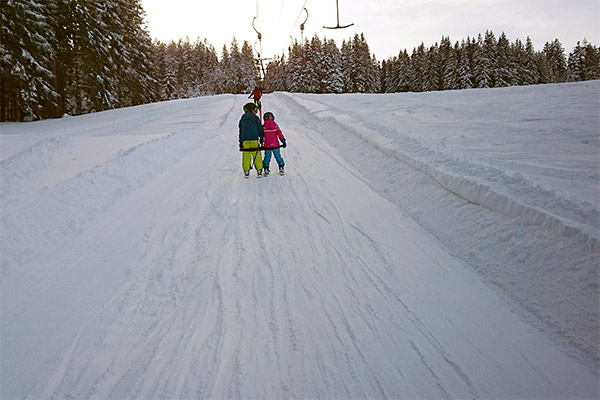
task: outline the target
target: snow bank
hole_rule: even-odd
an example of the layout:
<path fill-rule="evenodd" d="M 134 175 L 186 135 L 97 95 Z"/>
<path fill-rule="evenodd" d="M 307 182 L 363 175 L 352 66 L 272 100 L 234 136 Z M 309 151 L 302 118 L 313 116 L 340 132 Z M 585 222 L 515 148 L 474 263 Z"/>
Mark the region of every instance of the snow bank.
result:
<path fill-rule="evenodd" d="M 445 117 L 430 115 L 432 107 L 442 107 L 437 104 L 426 107 L 419 103 L 423 110 L 415 117 L 415 105 L 404 96 L 396 96 L 392 101 L 388 96 L 383 101 L 386 108 L 396 104 L 395 120 L 390 123 L 381 111 L 366 110 L 360 105 L 334 102 L 333 111 L 311 100 L 309 96 L 297 101 L 318 118 L 333 118 L 342 129 L 354 134 L 386 155 L 397 159 L 429 175 L 450 191 L 469 201 L 514 218 L 520 218 L 564 236 L 578 238 L 594 253 L 600 252 L 600 194 L 594 190 L 600 179 L 600 164 L 598 148 L 600 122 L 597 111 L 600 107 L 598 95 L 600 89 L 598 81 L 564 86 L 559 90 L 554 84 L 533 89 L 541 97 L 553 92 L 570 90 L 582 94 L 577 102 L 557 112 L 565 98 L 550 95 L 558 104 L 545 103 L 541 115 L 539 106 L 528 108 L 528 102 L 514 101 L 526 88 L 496 89 L 488 104 L 477 105 L 477 91 L 462 91 L 439 94 L 445 111 L 452 110 L 451 122 Z M 466 135 L 470 135 L 470 146 L 506 146 L 505 152 L 510 151 L 511 140 L 518 140 L 517 146 L 529 146 L 540 156 L 547 156 L 548 160 L 513 160 L 513 165 L 502 164 L 500 169 L 491 157 L 482 158 L 468 154 L 460 147 Z M 551 164 L 557 151 L 561 157 L 570 157 L 561 168 L 583 173 L 569 178 L 582 183 L 580 192 L 568 191 L 553 184 L 555 168 Z M 525 126 L 514 132 L 507 132 L 508 127 L 522 121 L 537 121 L 536 131 Z M 482 132 L 476 138 L 467 133 L 473 130 L 472 115 L 479 115 Z M 542 174 L 521 168 L 523 164 L 536 162 L 537 169 L 547 168 L 547 172 Z M 403 108 L 410 118 L 419 122 L 417 127 L 396 117 Z M 564 139 L 558 145 L 548 144 L 548 134 Z M 357 112 L 347 113 L 345 106 L 356 108 Z M 378 105 L 380 99 L 373 99 L 369 104 Z M 574 139 L 579 142 L 574 146 L 566 142 Z M 465 102 L 456 108 L 457 98 Z M 582 115 L 571 112 L 578 107 Z M 329 97 L 321 96 L 320 101 L 326 102 Z M 579 133 L 573 138 L 574 125 Z M 509 102 L 515 102 L 519 105 L 512 108 Z M 489 114 L 495 117 L 487 121 Z M 497 108 L 509 110 L 498 112 Z M 420 121 L 429 120 L 425 125 Z"/>

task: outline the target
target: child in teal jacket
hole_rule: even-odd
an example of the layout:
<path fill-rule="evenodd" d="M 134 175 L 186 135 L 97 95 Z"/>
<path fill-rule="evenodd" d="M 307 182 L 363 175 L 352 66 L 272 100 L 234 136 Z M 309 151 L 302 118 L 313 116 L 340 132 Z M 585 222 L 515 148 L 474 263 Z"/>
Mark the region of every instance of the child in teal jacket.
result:
<path fill-rule="evenodd" d="M 264 132 L 263 127 L 259 118 L 256 114 L 259 109 L 252 103 L 247 103 L 244 107 L 244 113 L 239 122 L 239 140 L 240 150 L 242 150 L 242 165 L 245 177 L 249 177 L 249 175 L 252 163 L 257 170 L 258 177 L 262 176 L 263 163 L 262 158 L 262 153 L 258 148 L 264 143 Z M 258 149 L 254 151 L 243 151 L 245 149 Z"/>

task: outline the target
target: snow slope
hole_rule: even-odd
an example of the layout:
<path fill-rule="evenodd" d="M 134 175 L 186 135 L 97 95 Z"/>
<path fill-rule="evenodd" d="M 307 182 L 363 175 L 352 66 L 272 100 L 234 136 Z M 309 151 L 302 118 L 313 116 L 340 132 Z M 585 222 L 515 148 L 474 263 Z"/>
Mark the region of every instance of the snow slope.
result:
<path fill-rule="evenodd" d="M 266 95 L 262 103 L 274 114 L 288 140 L 285 176 L 243 179 L 237 149 L 237 124 L 245 96 L 226 95 L 159 103 L 52 121 L 0 125 L 1 191 L 1 334 L 0 338 L 1 398 L 518 398 L 598 398 L 598 331 L 599 147 L 599 81 L 577 84 L 418 94 L 370 95 L 304 95 L 281 93 Z"/>

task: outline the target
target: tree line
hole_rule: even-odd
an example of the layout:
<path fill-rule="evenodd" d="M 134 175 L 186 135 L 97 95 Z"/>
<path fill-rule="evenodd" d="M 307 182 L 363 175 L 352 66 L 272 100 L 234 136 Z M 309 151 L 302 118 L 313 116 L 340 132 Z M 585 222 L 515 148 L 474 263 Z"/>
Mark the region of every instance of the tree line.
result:
<path fill-rule="evenodd" d="M 65 113 L 80 114 L 145 103 L 159 100 L 156 91 L 156 80 L 152 70 L 154 49 L 151 38 L 143 27 L 143 10 L 138 0 L 3 0 L 1 9 L 0 84 L 0 120 L 18 121 L 58 117 Z"/>
<path fill-rule="evenodd" d="M 0 120 L 5 121 L 23 121 L 59 117 L 65 114 L 76 115 L 157 101 L 224 93 L 247 93 L 259 83 L 265 90 L 313 93 L 382 93 L 496 87 L 600 79 L 599 49 L 584 39 L 568 56 L 558 39 L 547 43 L 541 51 L 536 51 L 530 40 L 510 42 L 503 32 L 497 39 L 491 31 L 454 43 L 447 37 L 429 48 L 421 44 L 409 54 L 405 49 L 392 58 L 380 62 L 371 54 L 366 38 L 361 34 L 343 41 L 339 48 L 333 39 L 321 39 L 316 35 L 302 43 L 294 42 L 287 52 L 275 57 L 266 66 L 260 65 L 248 41 L 241 44 L 234 37 L 229 47 L 223 46 L 220 58 L 212 45 L 205 40 L 192 42 L 188 39 L 167 43 L 152 41 L 144 25 L 144 13 L 139 0 L 2 0 L 0 43 Z"/>

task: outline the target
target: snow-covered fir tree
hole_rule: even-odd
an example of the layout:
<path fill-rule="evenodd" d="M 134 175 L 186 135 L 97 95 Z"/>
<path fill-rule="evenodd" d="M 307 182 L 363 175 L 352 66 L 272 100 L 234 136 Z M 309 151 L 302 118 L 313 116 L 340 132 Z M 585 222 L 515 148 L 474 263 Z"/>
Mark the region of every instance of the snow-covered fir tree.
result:
<path fill-rule="evenodd" d="M 179 97 L 177 86 L 177 81 L 176 72 L 178 63 L 171 51 L 176 46 L 174 42 L 171 42 L 168 46 L 160 42 L 154 43 L 154 68 L 153 73 L 157 80 L 157 90 L 160 100 L 168 100 L 175 99 Z"/>
<path fill-rule="evenodd" d="M 492 67 L 493 69 L 492 59 L 490 59 L 491 53 L 489 47 L 491 47 L 491 43 L 489 41 L 487 47 L 481 34 L 478 36 L 477 45 L 474 55 L 474 62 L 475 66 L 474 71 L 474 79 L 475 87 L 482 88 L 486 88 L 493 87 L 493 74 Z"/>
<path fill-rule="evenodd" d="M 447 51 L 448 53 L 447 57 L 444 61 L 443 68 L 443 90 L 453 90 L 459 88 L 458 76 L 459 66 L 459 60 L 460 46 L 457 41 L 453 47 L 449 47 Z M 450 40 L 448 36 L 448 44 L 450 44 Z"/>
<path fill-rule="evenodd" d="M 584 38 L 582 43 L 578 41 L 573 51 L 569 54 L 567 68 L 567 80 L 572 81 L 579 81 L 595 79 L 600 79 L 600 73 L 598 49 L 592 45 Z"/>
<path fill-rule="evenodd" d="M 305 80 L 303 67 L 303 63 L 305 63 L 303 46 L 295 40 L 291 48 L 286 70 L 286 80 L 288 89 L 292 92 L 305 92 Z"/>
<path fill-rule="evenodd" d="M 103 17 L 110 28 L 110 42 L 107 43 L 110 55 L 114 62 L 112 68 L 117 68 L 117 82 L 115 95 L 121 106 L 129 106 L 147 103 L 158 99 L 158 94 L 156 90 L 156 80 L 152 74 L 153 54 L 153 47 L 152 40 L 144 25 L 144 12 L 139 0 L 119 0 L 113 3 L 112 14 L 109 18 L 108 13 L 104 12 Z M 105 2 L 107 6 L 111 2 Z"/>
<path fill-rule="evenodd" d="M 248 41 L 244 41 L 240 53 L 240 73 L 239 80 L 242 93 L 250 93 L 258 83 L 259 74 L 264 73 L 263 64 L 259 62 L 260 60 L 255 59 L 253 49 Z"/>
<path fill-rule="evenodd" d="M 52 1 L 23 0 L 19 1 L 2 1 L 1 13 L 0 70 L 0 120 L 30 120 L 51 117 L 58 113 L 57 108 L 57 94 L 55 90 L 55 77 L 52 71 L 54 62 L 56 37 L 52 34 L 51 24 L 48 16 L 57 5 Z"/>
<path fill-rule="evenodd" d="M 424 43 L 421 43 L 418 47 L 413 49 L 413 52 L 411 58 L 410 68 L 408 72 L 408 76 L 409 90 L 415 92 L 420 92 L 424 90 L 425 73 L 427 68 L 427 62 L 425 48 Z"/>
<path fill-rule="evenodd" d="M 398 54 L 398 61 L 394 67 L 393 71 L 395 78 L 396 91 L 404 92 L 409 90 L 409 81 L 408 77 L 411 64 L 411 59 L 406 50 L 404 50 Z"/>
<path fill-rule="evenodd" d="M 469 38 L 462 41 L 458 52 L 457 73 L 457 89 L 466 89 L 474 87 L 472 81 L 473 77 L 471 63 L 472 65 L 472 58 L 471 43 Z"/>
<path fill-rule="evenodd" d="M 340 51 L 341 53 L 342 66 L 342 70 L 344 93 L 349 93 L 353 91 L 353 83 L 355 76 L 353 69 L 354 63 L 354 56 L 351 42 L 349 39 L 348 41 L 344 40 L 342 43 Z"/>
<path fill-rule="evenodd" d="M 600 48 L 591 44 L 586 41 L 588 40 L 584 38 L 584 43 L 585 47 L 584 54 L 584 80 L 591 80 L 600 79 Z"/>
<path fill-rule="evenodd" d="M 323 63 L 324 52 L 322 42 L 316 34 L 310 41 L 306 40 L 304 49 L 303 72 L 305 83 L 304 81 L 305 86 L 304 91 L 310 93 L 323 93 L 323 87 L 322 82 L 326 74 L 325 68 Z"/>
<path fill-rule="evenodd" d="M 353 71 L 351 92 L 358 92 L 360 93 L 371 92 L 373 88 L 371 77 L 373 72 L 371 56 L 367 42 L 362 33 L 360 36 L 356 34 L 351 44 L 352 52 L 352 69 Z"/>
<path fill-rule="evenodd" d="M 342 93 L 344 85 L 342 71 L 342 58 L 341 53 L 333 39 L 324 40 L 324 44 L 322 56 L 322 64 L 323 74 L 321 79 L 322 91 L 324 93 Z"/>
<path fill-rule="evenodd" d="M 265 75 L 266 90 L 271 91 L 287 91 L 286 72 L 286 66 L 285 55 L 283 54 L 280 56 L 275 56 L 271 62 L 266 66 L 266 77 Z"/>
<path fill-rule="evenodd" d="M 510 43 L 504 32 L 502 32 L 495 46 L 496 51 L 493 76 L 495 77 L 495 87 L 505 87 L 514 85 L 516 80 L 515 74 L 516 73 L 510 52 Z"/>
<path fill-rule="evenodd" d="M 424 73 L 423 82 L 423 91 L 432 91 L 439 90 L 440 78 L 439 74 L 440 66 L 439 58 L 440 58 L 437 42 L 435 45 L 430 47 L 427 51 L 424 59 L 425 61 L 423 75 Z"/>
<path fill-rule="evenodd" d="M 550 83 L 562 82 L 566 80 L 566 72 L 567 62 L 564 49 L 562 45 L 558 39 L 556 39 L 552 42 L 546 42 L 542 52 L 544 56 L 544 64 L 543 73 L 545 77 L 545 82 Z"/>
<path fill-rule="evenodd" d="M 518 46 L 514 45 L 515 53 L 519 54 L 517 58 L 517 67 L 518 69 L 516 78 L 519 85 L 527 85 L 540 83 L 540 73 L 539 60 L 540 56 L 535 51 L 531 38 L 528 36 L 526 40 L 525 50 L 523 54 L 522 49 L 522 44 Z M 519 40 L 518 43 L 522 43 Z M 519 50 L 516 50 L 517 46 Z"/>

